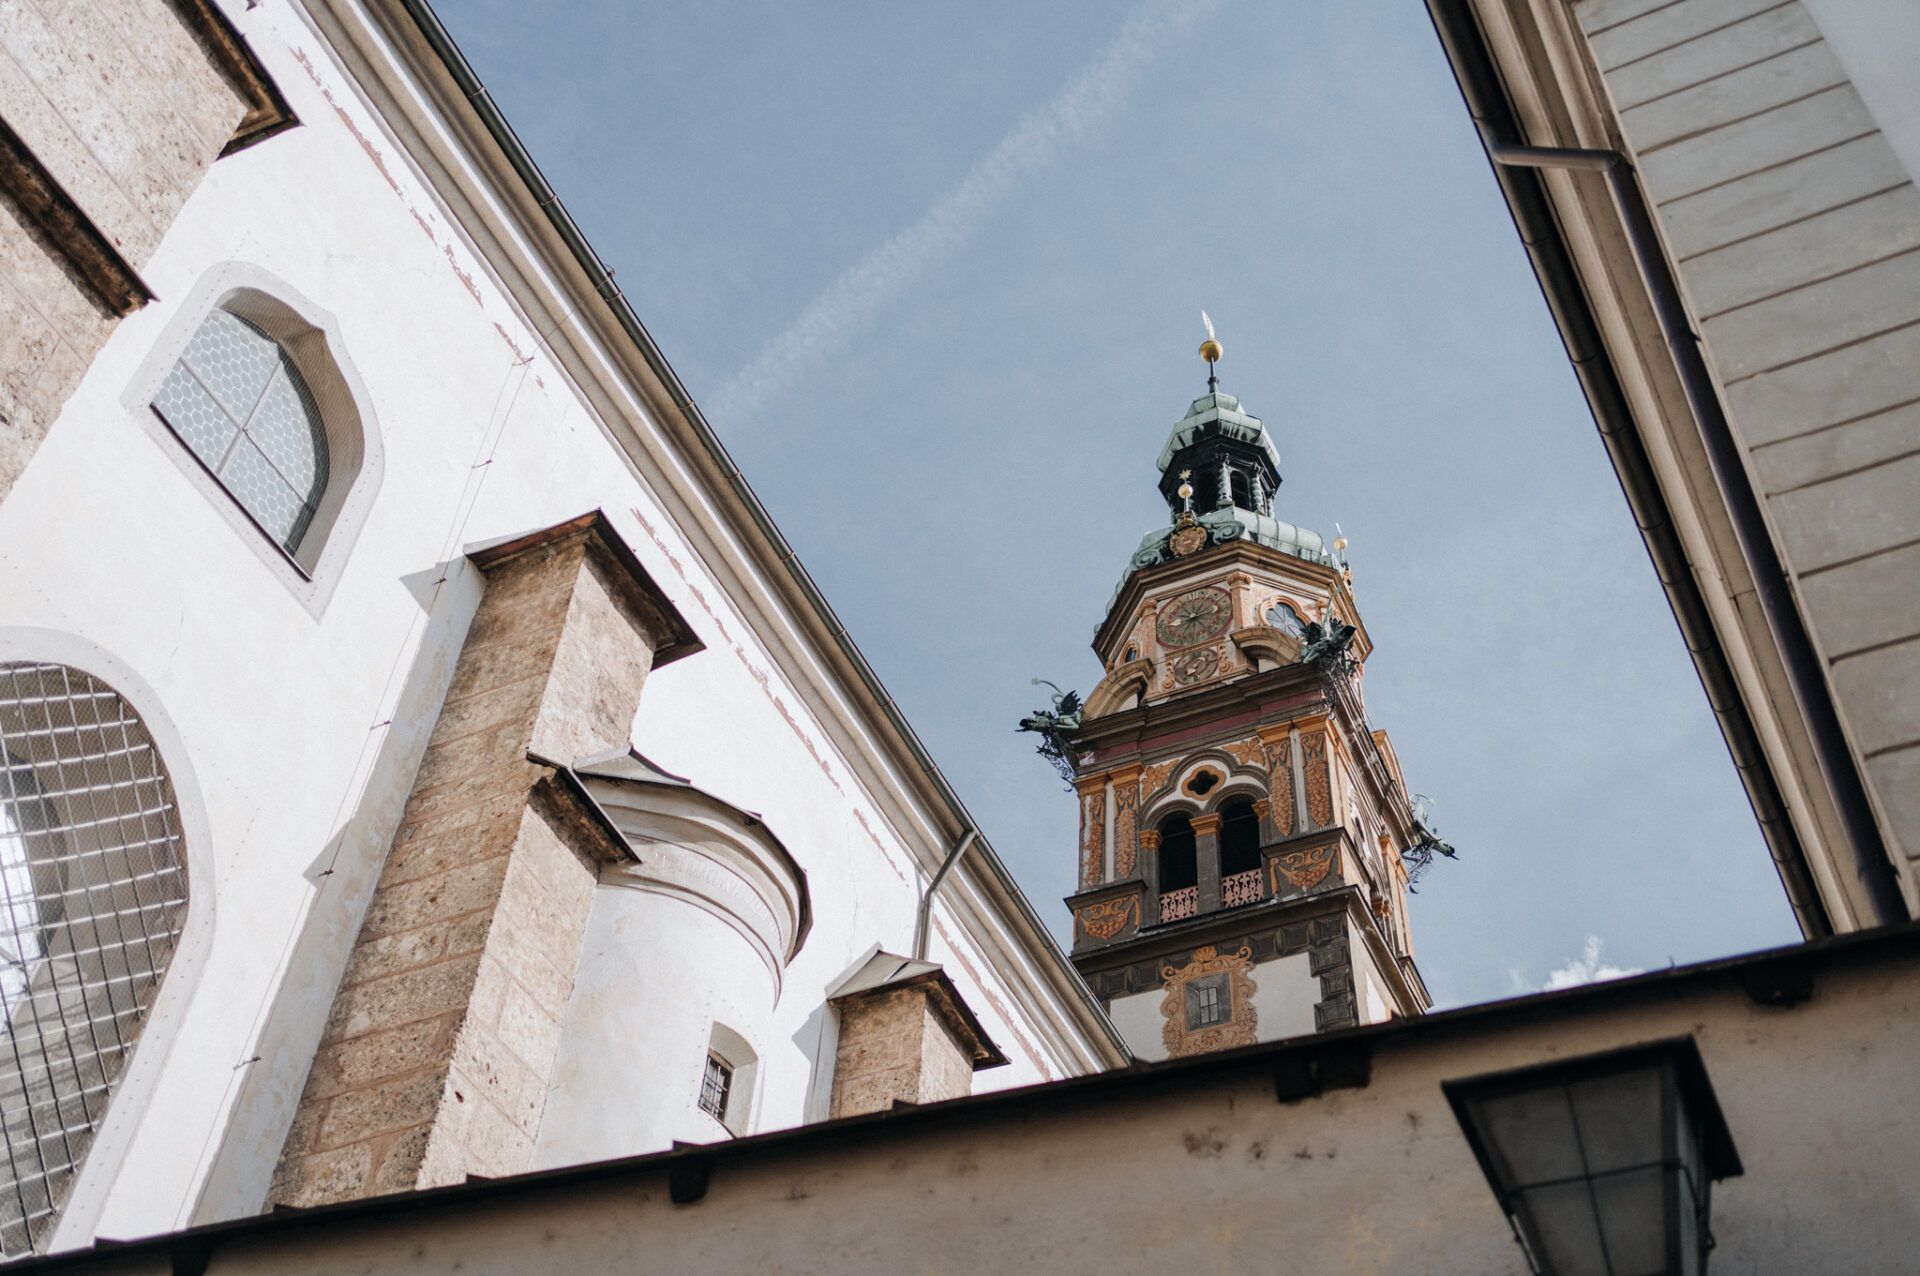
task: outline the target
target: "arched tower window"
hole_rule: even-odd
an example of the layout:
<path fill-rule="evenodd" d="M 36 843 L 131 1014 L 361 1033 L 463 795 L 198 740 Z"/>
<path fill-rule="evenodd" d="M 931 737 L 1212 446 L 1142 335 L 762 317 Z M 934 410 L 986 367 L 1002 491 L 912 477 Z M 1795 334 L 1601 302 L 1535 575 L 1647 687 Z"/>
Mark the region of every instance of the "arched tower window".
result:
<path fill-rule="evenodd" d="M 70 1187 L 94 1140 L 181 934 L 188 899 L 184 847 L 173 790 L 151 738 L 135 710 L 111 688 L 80 671 L 56 664 L 0 662 L 0 1012 L 0 1128 L 7 1156 L 0 1164 L 0 1255 L 9 1258 L 46 1249 Z"/>
<path fill-rule="evenodd" d="M 1247 475 L 1239 469 L 1235 469 L 1230 472 L 1231 498 L 1234 506 L 1254 512 L 1257 508 Z"/>
<path fill-rule="evenodd" d="M 1160 822 L 1161 841 L 1158 854 L 1158 874 L 1160 894 L 1197 887 L 1198 877 L 1195 834 L 1190 820 L 1185 814 L 1173 814 Z"/>
<path fill-rule="evenodd" d="M 256 324 L 227 309 L 211 310 L 154 396 L 152 408 L 263 531 L 297 557 L 325 493 L 330 475 L 329 443 L 319 409 L 301 371 L 282 344 Z"/>
<path fill-rule="evenodd" d="M 1238 800 L 1224 807 L 1220 839 L 1220 871 L 1223 878 L 1260 869 L 1260 837 L 1259 820 L 1251 800 Z"/>
<path fill-rule="evenodd" d="M 1276 601 L 1265 615 L 1266 624 L 1296 637 L 1304 634 L 1305 623 L 1288 601 Z"/>

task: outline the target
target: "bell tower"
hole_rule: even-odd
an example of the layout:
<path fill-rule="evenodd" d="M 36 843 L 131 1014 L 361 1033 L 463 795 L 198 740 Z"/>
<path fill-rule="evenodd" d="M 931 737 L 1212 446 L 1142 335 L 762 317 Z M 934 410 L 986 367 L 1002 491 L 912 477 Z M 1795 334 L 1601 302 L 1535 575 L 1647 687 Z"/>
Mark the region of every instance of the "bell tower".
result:
<path fill-rule="evenodd" d="M 1092 643 L 1105 669 L 1062 748 L 1079 799 L 1078 891 L 1066 901 L 1073 914 L 1073 959 L 1139 1058 L 1173 1057 L 1422 1013 L 1431 1003 L 1414 962 L 1406 906 L 1410 867 L 1441 849 L 1414 809 L 1388 737 L 1368 722 L 1361 684 L 1372 645 L 1355 603 L 1344 547 L 1273 516 L 1281 459 L 1268 430 L 1210 375 L 1222 351 L 1208 329 L 1209 389 L 1174 427 L 1157 460 L 1169 522 L 1146 536 L 1133 554 Z"/>

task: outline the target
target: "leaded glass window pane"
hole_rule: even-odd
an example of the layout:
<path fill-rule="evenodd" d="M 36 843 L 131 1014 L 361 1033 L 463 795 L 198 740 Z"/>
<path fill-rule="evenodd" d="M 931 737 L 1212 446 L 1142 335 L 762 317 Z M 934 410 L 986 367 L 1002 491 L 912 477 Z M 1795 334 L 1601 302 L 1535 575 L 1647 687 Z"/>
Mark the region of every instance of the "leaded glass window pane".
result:
<path fill-rule="evenodd" d="M 320 415 L 299 369 L 274 339 L 241 317 L 215 309 L 196 332 L 153 400 L 152 408 L 260 526 L 290 553 L 298 549 L 325 488 L 329 464 L 328 446 Z"/>

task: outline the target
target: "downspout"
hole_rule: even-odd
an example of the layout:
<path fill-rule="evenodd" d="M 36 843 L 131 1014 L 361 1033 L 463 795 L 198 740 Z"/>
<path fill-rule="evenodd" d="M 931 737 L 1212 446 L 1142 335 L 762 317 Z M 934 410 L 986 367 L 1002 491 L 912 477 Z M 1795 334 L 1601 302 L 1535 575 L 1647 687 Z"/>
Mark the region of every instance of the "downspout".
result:
<path fill-rule="evenodd" d="M 1824 673 L 1823 665 L 1794 598 L 1790 579 L 1771 535 L 1720 398 L 1634 170 L 1621 153 L 1607 150 L 1529 147 L 1498 142 L 1483 128 L 1487 154 L 1499 166 L 1596 171 L 1605 177 L 1675 366 L 1764 616 L 1775 643 L 1822 774 L 1842 823 L 1856 870 L 1879 926 L 1909 920 L 1906 904 Z"/>
<path fill-rule="evenodd" d="M 1606 450 L 1749 800 L 1799 925 L 1809 939 L 1834 934 L 1829 914 L 1814 884 L 1802 844 L 1676 528 L 1671 513 L 1540 176 L 1534 170 L 1493 164 L 1492 168 Z M 1452 68 L 1467 111 L 1484 136 L 1518 136 L 1519 127 L 1494 60 L 1468 0 L 1426 0 L 1431 21 Z"/>
<path fill-rule="evenodd" d="M 930 918 L 934 896 L 948 874 L 976 839 L 978 831 L 970 827 L 948 855 L 922 894 L 917 909 L 915 932 L 911 955 L 916 960 L 925 960 L 930 940 Z"/>

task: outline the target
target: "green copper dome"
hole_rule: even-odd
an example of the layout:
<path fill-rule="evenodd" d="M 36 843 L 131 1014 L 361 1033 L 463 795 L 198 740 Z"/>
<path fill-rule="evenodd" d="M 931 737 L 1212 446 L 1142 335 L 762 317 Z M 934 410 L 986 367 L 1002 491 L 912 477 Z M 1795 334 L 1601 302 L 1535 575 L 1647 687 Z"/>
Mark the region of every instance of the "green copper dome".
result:
<path fill-rule="evenodd" d="M 1192 446 L 1205 434 L 1216 433 L 1221 437 L 1252 445 L 1264 452 L 1277 472 L 1280 467 L 1280 455 L 1259 418 L 1244 413 L 1237 397 L 1214 391 L 1193 401 L 1186 416 L 1176 424 L 1158 458 L 1158 469 L 1164 474 L 1176 455 Z M 1217 426 L 1217 430 L 1209 431 L 1207 426 Z"/>

